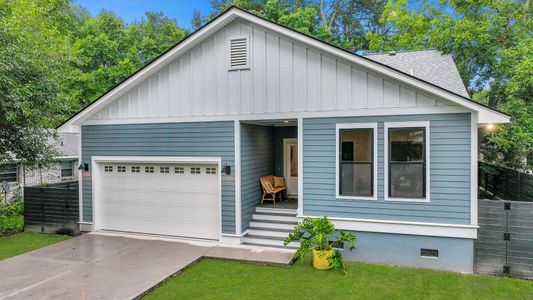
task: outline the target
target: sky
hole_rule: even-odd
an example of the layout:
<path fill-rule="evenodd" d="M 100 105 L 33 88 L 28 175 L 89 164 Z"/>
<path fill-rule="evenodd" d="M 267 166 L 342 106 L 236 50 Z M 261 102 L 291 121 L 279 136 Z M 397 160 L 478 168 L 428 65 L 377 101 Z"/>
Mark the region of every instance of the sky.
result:
<path fill-rule="evenodd" d="M 210 5 L 209 0 L 149 0 L 75 0 L 74 3 L 88 10 L 93 17 L 103 10 L 113 11 L 118 16 L 129 23 L 141 19 L 146 11 L 161 11 L 168 17 L 176 19 L 179 26 L 188 28 L 192 28 L 191 23 L 192 17 L 194 10 L 200 10 L 203 16 L 210 11 Z"/>

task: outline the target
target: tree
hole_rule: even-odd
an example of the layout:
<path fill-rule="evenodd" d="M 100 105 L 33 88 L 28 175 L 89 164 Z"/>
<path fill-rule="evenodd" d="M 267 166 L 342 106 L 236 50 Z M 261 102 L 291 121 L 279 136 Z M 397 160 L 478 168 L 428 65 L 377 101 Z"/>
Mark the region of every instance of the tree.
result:
<path fill-rule="evenodd" d="M 72 17 L 76 13 L 71 10 L 68 1 L 46 1 L 41 3 L 19 0 L 0 1 L 0 142 L 0 160 L 8 160 L 14 157 L 29 164 L 49 158 L 53 153 L 46 140 L 54 133 L 46 129 L 52 127 L 67 109 L 64 104 L 69 102 L 61 96 L 61 90 L 64 82 L 65 66 L 68 66 L 72 56 L 65 37 L 68 33 L 69 27 L 64 25 L 72 25 Z"/>
<path fill-rule="evenodd" d="M 390 33 L 369 32 L 367 36 L 372 51 L 406 50 L 434 48 L 453 55 L 463 80 L 467 83 L 471 98 L 511 114 L 512 118 L 511 124 L 502 126 L 493 132 L 484 132 L 480 150 L 494 162 L 520 168 L 526 168 L 526 159 L 533 152 L 533 77 L 531 73 L 533 66 L 533 48 L 531 10 L 529 1 L 501 0 L 486 0 L 482 1 L 472 0 L 463 1 L 455 0 L 441 1 L 436 4 L 425 3 L 417 9 L 411 9 L 406 0 L 387 2 L 381 18 L 382 24 L 392 28 Z"/>

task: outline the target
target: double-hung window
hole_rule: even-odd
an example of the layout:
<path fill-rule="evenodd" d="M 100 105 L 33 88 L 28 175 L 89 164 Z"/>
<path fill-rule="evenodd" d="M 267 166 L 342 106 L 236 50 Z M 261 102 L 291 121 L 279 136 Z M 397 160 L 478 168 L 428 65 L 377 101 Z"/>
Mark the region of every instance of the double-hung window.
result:
<path fill-rule="evenodd" d="M 338 198 L 348 198 L 373 200 L 377 199 L 377 170 L 376 166 L 377 160 L 377 123 L 356 123 L 354 124 L 337 124 L 337 180 L 336 185 Z"/>
<path fill-rule="evenodd" d="M 393 123 L 385 123 L 385 136 L 386 140 L 385 163 L 385 199 L 387 200 L 429 202 L 429 144 L 428 140 L 429 132 L 429 122 L 395 122 Z"/>

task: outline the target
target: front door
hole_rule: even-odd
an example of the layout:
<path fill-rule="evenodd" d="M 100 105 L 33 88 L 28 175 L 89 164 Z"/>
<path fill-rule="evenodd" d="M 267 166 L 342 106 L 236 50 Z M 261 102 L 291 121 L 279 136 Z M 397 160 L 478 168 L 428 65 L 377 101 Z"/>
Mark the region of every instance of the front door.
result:
<path fill-rule="evenodd" d="M 287 188 L 287 194 L 290 196 L 296 197 L 298 193 L 298 148 L 297 139 L 284 139 L 284 176 L 286 180 Z"/>

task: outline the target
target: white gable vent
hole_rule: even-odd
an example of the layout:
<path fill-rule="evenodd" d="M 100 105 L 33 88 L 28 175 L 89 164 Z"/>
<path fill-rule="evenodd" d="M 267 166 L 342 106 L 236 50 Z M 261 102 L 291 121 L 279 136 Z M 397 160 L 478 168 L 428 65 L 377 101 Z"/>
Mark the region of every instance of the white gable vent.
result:
<path fill-rule="evenodd" d="M 230 62 L 230 70 L 246 69 L 249 68 L 249 38 L 246 36 L 237 37 L 231 38 L 229 42 Z"/>

